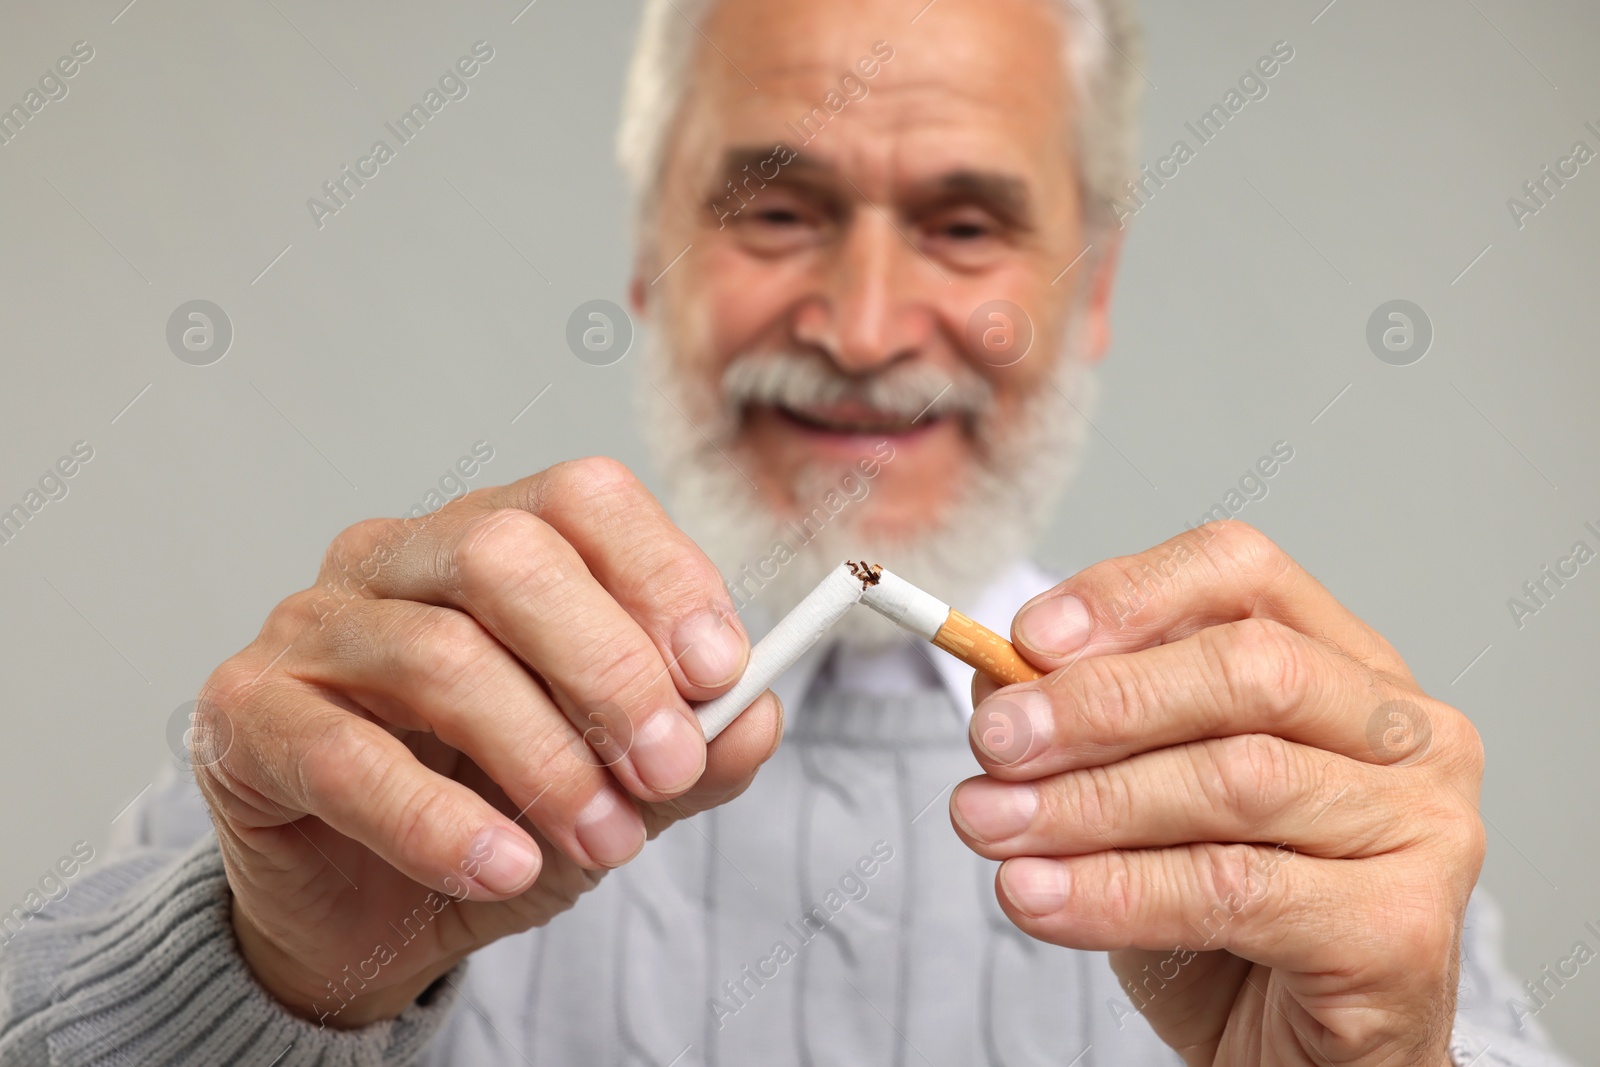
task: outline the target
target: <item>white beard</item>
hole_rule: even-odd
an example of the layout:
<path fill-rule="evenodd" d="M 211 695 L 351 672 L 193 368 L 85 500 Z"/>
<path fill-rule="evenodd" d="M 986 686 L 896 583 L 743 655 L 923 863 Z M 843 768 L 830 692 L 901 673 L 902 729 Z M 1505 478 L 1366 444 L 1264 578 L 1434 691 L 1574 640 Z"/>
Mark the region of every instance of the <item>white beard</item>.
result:
<path fill-rule="evenodd" d="M 727 452 L 737 427 L 737 413 L 728 411 L 717 386 L 692 388 L 665 347 L 649 342 L 639 398 L 642 430 L 667 485 L 667 504 L 677 522 L 721 571 L 743 616 L 750 604 L 770 623 L 783 616 L 831 570 L 847 558 L 877 562 L 957 608 L 968 606 L 1003 569 L 1027 557 L 1034 549 L 1080 459 L 1097 384 L 1082 353 L 1080 329 L 1075 325 L 1059 348 L 1057 369 L 1001 426 L 992 411 L 977 414 L 977 446 L 967 479 L 938 515 L 930 515 L 910 534 L 893 538 L 864 528 L 873 525 L 871 481 L 853 466 L 819 465 L 803 472 L 793 499 L 812 502 L 828 520 L 801 531 L 797 524 L 808 505 L 802 504 L 795 516 L 774 514 Z M 888 650 L 907 640 L 889 621 L 867 610 L 848 613 L 827 638 L 866 653 Z M 823 504 L 832 489 L 836 511 Z M 780 542 L 794 553 L 774 552 Z M 1074 312 L 1068 320 L 1080 324 L 1083 316 Z"/>

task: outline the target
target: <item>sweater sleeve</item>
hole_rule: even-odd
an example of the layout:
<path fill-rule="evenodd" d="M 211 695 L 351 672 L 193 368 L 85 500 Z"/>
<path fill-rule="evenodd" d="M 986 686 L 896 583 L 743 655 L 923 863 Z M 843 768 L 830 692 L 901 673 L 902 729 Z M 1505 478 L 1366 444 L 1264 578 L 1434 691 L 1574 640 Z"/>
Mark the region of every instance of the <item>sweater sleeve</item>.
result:
<path fill-rule="evenodd" d="M 399 1017 L 347 1032 L 322 1027 L 288 1012 L 259 984 L 238 949 L 231 925 L 231 898 L 216 837 L 202 818 L 200 836 L 177 848 L 173 838 L 192 837 L 195 819 L 172 804 L 183 783 L 169 783 L 144 809 L 128 813 L 138 828 L 102 868 L 72 881 L 66 895 L 0 931 L 0 1067 L 84 1067 L 106 1065 L 230 1064 L 278 1067 L 397 1067 L 414 1064 L 442 1025 L 455 998 L 462 969 L 445 976 Z"/>
<path fill-rule="evenodd" d="M 1531 999 L 1517 984 L 1501 960 L 1502 918 L 1493 901 L 1481 889 L 1474 892 L 1469 905 L 1463 937 L 1461 971 L 1456 1020 L 1450 1049 L 1453 1062 L 1459 1067 L 1572 1067 L 1571 1062 L 1559 1055 L 1534 1017 L 1544 1001 Z"/>

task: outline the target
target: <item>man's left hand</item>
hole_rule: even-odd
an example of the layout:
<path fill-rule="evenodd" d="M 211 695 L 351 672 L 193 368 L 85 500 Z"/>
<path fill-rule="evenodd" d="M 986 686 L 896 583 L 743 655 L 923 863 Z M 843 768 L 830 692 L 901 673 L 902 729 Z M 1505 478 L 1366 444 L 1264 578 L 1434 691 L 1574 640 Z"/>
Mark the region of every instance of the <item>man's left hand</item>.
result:
<path fill-rule="evenodd" d="M 952 797 L 953 822 L 971 848 L 1002 863 L 996 880 L 1000 905 L 1019 928 L 1042 941 L 1107 952 L 1132 1004 L 1189 1065 L 1445 1065 L 1452 1028 L 1463 917 L 1484 856 L 1485 840 L 1477 805 L 1484 757 L 1477 732 L 1461 713 L 1423 693 L 1396 651 L 1264 536 L 1244 524 L 1203 525 L 1143 554 L 1101 562 L 1029 602 L 1012 625 L 1018 650 L 1049 675 L 1039 681 L 997 690 L 980 676 L 970 739 L 986 774 L 959 785 Z"/>

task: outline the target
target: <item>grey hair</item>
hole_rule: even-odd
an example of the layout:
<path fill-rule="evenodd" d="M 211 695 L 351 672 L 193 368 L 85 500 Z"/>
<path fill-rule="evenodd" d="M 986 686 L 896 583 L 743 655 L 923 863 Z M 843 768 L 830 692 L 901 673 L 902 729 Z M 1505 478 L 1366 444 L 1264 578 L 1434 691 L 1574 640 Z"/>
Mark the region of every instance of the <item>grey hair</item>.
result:
<path fill-rule="evenodd" d="M 1068 20 L 1066 62 L 1073 86 L 1078 184 L 1086 225 L 1091 237 L 1118 223 L 1114 202 L 1122 196 L 1126 183 L 1137 178 L 1138 127 L 1143 88 L 1143 32 L 1132 0 L 1050 0 Z M 669 136 L 687 92 L 701 38 L 697 27 L 719 0 L 646 0 L 625 88 L 616 146 L 617 158 L 633 190 L 637 239 L 649 242 Z"/>

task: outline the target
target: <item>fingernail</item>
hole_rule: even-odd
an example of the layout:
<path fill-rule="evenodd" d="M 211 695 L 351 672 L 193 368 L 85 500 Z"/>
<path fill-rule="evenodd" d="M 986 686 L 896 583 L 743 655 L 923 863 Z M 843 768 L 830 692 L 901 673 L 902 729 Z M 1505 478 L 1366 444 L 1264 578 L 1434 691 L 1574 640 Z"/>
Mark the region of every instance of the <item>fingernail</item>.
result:
<path fill-rule="evenodd" d="M 1038 797 L 1034 786 L 1028 783 L 1016 784 L 1004 783 L 985 778 L 980 778 L 965 783 L 956 790 L 953 807 L 957 821 L 970 836 L 984 843 L 1007 840 L 1019 834 L 1028 828 L 1038 808 Z"/>
<path fill-rule="evenodd" d="M 705 747 L 702 732 L 682 714 L 670 707 L 653 712 L 636 732 L 630 755 L 634 766 L 642 781 L 648 786 L 664 794 L 675 794 L 685 788 L 698 777 L 704 765 Z"/>
<path fill-rule="evenodd" d="M 1049 657 L 1064 657 L 1076 651 L 1085 644 L 1093 628 L 1093 620 L 1082 600 L 1070 593 L 1040 601 L 1024 609 L 1015 620 L 1015 637 L 1029 649 Z"/>
<path fill-rule="evenodd" d="M 1054 725 L 1052 707 L 1047 696 L 1038 690 L 1029 688 L 1012 688 L 1000 692 L 983 701 L 974 711 L 970 730 L 975 744 L 987 759 L 1002 766 L 1014 766 L 1044 750 L 1049 744 Z"/>
<path fill-rule="evenodd" d="M 673 652 L 686 677 L 694 684 L 709 688 L 719 687 L 734 680 L 740 671 L 745 657 L 745 641 L 737 629 L 716 612 L 707 611 L 692 617 L 680 626 L 674 636 Z"/>
<path fill-rule="evenodd" d="M 631 804 L 620 798 L 614 790 L 607 788 L 598 793 L 580 812 L 575 822 L 575 833 L 580 843 L 595 862 L 606 867 L 618 866 L 628 861 L 641 849 L 645 841 L 645 831 L 642 820 Z"/>
<path fill-rule="evenodd" d="M 1066 901 L 1070 887 L 1070 877 L 1064 864 L 1059 861 L 1032 857 L 1007 860 L 1001 867 L 1001 885 L 1010 901 L 1018 910 L 1031 917 L 1042 917 L 1060 910 Z"/>
<path fill-rule="evenodd" d="M 469 851 L 470 863 L 476 866 L 477 873 L 474 880 L 487 890 L 498 895 L 511 895 L 521 892 L 533 882 L 541 867 L 541 857 L 526 839 L 501 827 L 492 827 L 480 833 Z"/>

